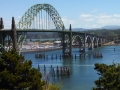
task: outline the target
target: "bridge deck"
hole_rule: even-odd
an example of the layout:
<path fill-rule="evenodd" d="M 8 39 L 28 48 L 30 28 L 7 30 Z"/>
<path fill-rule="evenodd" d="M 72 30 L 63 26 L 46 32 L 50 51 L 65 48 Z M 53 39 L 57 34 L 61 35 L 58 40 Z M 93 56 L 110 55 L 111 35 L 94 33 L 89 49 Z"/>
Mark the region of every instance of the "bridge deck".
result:
<path fill-rule="evenodd" d="M 70 31 L 66 30 L 62 31 L 64 30 L 46 30 L 42 29 L 44 30 L 38 29 L 30 29 L 22 30 L 24 29 L 19 30 L 21 29 L 16 29 L 17 32 L 52 32 L 65 33 L 70 33 Z M 72 31 L 72 33 L 77 34 L 83 34 L 84 36 L 84 34 L 88 35 L 95 36 L 103 38 L 105 37 L 101 36 L 100 36 L 88 33 L 81 32 L 77 31 Z M 0 32 L 11 32 L 13 30 L 9 29 L 2 29 L 4 30 L 0 30 Z"/>

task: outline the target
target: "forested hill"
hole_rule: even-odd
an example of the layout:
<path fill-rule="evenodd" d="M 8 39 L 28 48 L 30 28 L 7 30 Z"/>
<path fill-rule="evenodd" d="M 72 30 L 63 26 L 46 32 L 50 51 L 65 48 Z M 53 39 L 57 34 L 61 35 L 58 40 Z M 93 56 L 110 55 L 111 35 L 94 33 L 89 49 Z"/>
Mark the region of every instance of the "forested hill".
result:
<path fill-rule="evenodd" d="M 95 29 L 87 30 L 83 30 L 82 28 L 81 32 L 84 32 L 98 35 L 106 37 L 108 40 L 113 40 L 117 39 L 115 40 L 120 39 L 120 29 L 115 30 L 117 29 L 110 30 L 112 29 L 103 29 L 93 30 Z M 29 33 L 27 34 L 27 38 L 31 39 L 34 38 L 58 38 L 59 36 L 59 34 L 58 33 L 54 33 L 40 32 L 35 33 L 37 32 L 33 33 Z M 74 31 L 74 30 L 73 29 L 73 31 Z"/>
<path fill-rule="evenodd" d="M 98 35 L 106 37 L 108 40 L 115 40 L 116 38 L 116 40 L 120 39 L 120 29 L 115 30 L 117 29 L 110 30 L 112 29 L 100 29 L 98 30 L 88 30 L 85 32 Z M 86 31 L 81 31 L 84 32 Z"/>

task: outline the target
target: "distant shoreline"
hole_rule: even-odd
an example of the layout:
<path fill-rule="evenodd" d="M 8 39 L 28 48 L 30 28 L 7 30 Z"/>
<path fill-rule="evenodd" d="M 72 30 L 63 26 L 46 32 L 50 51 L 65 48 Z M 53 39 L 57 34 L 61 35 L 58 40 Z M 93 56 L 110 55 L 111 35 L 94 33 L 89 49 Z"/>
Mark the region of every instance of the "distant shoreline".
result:
<path fill-rule="evenodd" d="M 102 46 L 119 46 L 120 44 L 113 43 L 115 42 L 113 41 L 106 43 Z"/>
<path fill-rule="evenodd" d="M 26 49 L 21 51 L 21 53 L 34 52 L 40 52 L 53 51 L 58 50 L 62 50 L 62 48 L 49 48 L 45 49 Z M 73 48 L 77 48 L 79 46 L 73 46 Z"/>
<path fill-rule="evenodd" d="M 25 53 L 34 52 L 45 52 L 49 51 L 62 50 L 62 48 L 49 48 L 45 49 L 30 49 L 22 50 L 21 53 Z M 113 44 L 107 43 L 101 46 L 119 46 L 120 44 L 117 44 L 113 43 L 115 44 L 111 43 Z M 76 48 L 78 47 L 74 47 L 72 48 Z"/>
<path fill-rule="evenodd" d="M 41 52 L 52 51 L 57 50 L 61 50 L 63 48 L 51 48 L 53 49 L 47 48 L 49 49 L 30 49 L 22 50 L 21 53 L 34 52 Z"/>

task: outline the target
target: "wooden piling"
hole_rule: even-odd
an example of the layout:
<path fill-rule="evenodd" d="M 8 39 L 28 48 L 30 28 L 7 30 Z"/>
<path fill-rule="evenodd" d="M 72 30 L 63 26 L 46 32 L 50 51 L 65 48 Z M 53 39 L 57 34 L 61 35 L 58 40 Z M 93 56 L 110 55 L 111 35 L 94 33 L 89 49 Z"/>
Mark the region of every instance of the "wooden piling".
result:
<path fill-rule="evenodd" d="M 81 52 L 80 54 L 80 59 L 81 57 Z"/>
<path fill-rule="evenodd" d="M 75 60 L 76 58 L 76 53 L 75 55 Z"/>
<path fill-rule="evenodd" d="M 57 53 L 56 55 L 56 60 L 57 58 Z"/>
<path fill-rule="evenodd" d="M 59 76 L 59 69 L 57 65 L 56 71 L 56 75 Z"/>
<path fill-rule="evenodd" d="M 46 68 L 44 64 L 44 71 L 46 71 Z"/>
<path fill-rule="evenodd" d="M 44 60 L 45 58 L 45 53 L 44 55 Z"/>
<path fill-rule="evenodd" d="M 61 59 L 61 53 L 60 55 L 60 61 Z"/>
<path fill-rule="evenodd" d="M 38 71 L 40 71 L 40 68 L 38 63 Z"/>
<path fill-rule="evenodd" d="M 53 55 L 52 53 L 51 59 L 53 60 Z"/>
<path fill-rule="evenodd" d="M 48 61 L 48 54 L 46 57 Z"/>

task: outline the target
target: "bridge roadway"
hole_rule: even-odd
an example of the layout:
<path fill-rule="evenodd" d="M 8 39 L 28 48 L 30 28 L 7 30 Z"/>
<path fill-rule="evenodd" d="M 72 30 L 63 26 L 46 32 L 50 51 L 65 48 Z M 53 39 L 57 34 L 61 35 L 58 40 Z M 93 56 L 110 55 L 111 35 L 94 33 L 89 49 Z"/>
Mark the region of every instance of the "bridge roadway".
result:
<path fill-rule="evenodd" d="M 68 30 L 52 30 L 38 29 L 28 29 L 22 30 L 24 29 L 19 30 L 21 29 L 16 29 L 16 32 L 52 32 L 65 33 L 70 33 L 70 31 Z M 106 38 L 105 37 L 93 34 L 83 32 L 77 31 L 72 31 L 72 34 L 76 34 L 85 35 L 85 33 L 87 37 L 88 35 L 91 36 L 102 38 Z M 0 30 L 0 32 L 11 32 L 13 30 L 9 29 L 4 29 Z"/>
<path fill-rule="evenodd" d="M 16 29 L 15 27 L 11 29 L 1 29 L 0 31 L 1 37 L 0 41 L 1 45 L 3 45 L 4 48 L 4 39 L 7 35 L 11 37 L 13 44 L 13 48 L 17 48 L 17 39 L 20 44 L 20 39 L 19 37 L 22 37 L 19 35 L 23 35 L 24 37 L 25 38 L 24 34 L 25 36 L 27 33 L 28 32 L 56 32 L 61 34 L 61 36 L 60 36 L 62 39 L 62 44 L 63 48 L 62 49 L 62 53 L 63 55 L 67 55 L 71 57 L 72 55 L 72 40 L 76 38 L 77 37 L 79 37 L 79 44 L 80 52 L 85 52 L 86 43 L 88 43 L 88 47 L 90 47 L 87 49 L 91 50 L 93 46 L 95 48 L 96 48 L 101 46 L 104 41 L 103 39 L 105 39 L 104 37 L 100 36 L 87 33 L 83 32 L 76 31 L 72 31 L 72 30 L 70 27 L 70 30 L 49 30 L 41 29 L 43 30 L 39 29 Z M 22 41 L 21 39 L 22 44 L 24 42 L 24 38 Z M 2 48 L 1 51 L 2 52 L 3 52 Z M 71 25 L 69 26 L 71 27 Z"/>

